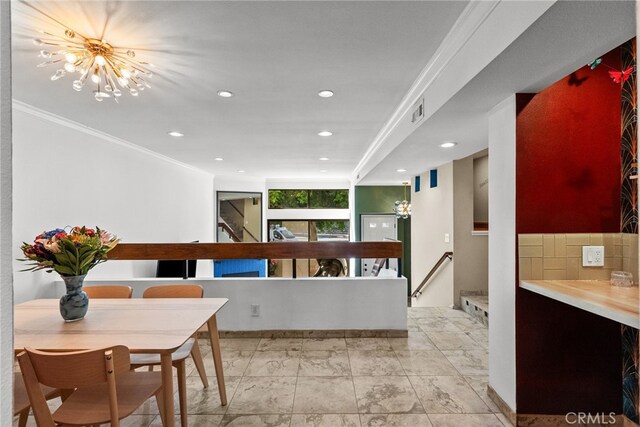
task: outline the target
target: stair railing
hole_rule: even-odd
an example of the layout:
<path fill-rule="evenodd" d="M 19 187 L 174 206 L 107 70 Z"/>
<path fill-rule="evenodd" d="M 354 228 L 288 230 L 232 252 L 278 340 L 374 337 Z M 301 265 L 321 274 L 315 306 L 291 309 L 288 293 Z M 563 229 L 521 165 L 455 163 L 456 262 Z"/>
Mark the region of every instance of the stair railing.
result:
<path fill-rule="evenodd" d="M 423 289 L 427 283 L 436 272 L 441 265 L 447 260 L 452 260 L 453 256 L 453 252 L 445 252 L 440 258 L 422 281 L 416 290 L 412 293 L 411 297 L 414 298 L 422 294 Z"/>

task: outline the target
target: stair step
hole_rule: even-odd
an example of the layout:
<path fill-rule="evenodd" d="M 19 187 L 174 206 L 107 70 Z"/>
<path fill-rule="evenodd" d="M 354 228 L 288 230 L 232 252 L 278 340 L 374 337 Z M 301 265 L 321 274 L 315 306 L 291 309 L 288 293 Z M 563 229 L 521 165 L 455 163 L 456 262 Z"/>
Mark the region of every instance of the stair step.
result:
<path fill-rule="evenodd" d="M 461 301 L 461 306 L 464 311 L 478 320 L 488 327 L 489 325 L 489 311 L 488 296 L 484 295 L 461 295 L 460 299 Z"/>

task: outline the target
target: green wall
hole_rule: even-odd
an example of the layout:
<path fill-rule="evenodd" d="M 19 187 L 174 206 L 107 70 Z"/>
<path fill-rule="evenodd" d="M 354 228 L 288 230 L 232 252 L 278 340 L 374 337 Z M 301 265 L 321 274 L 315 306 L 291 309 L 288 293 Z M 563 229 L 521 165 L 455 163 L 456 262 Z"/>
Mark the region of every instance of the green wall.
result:
<path fill-rule="evenodd" d="M 355 233 L 356 241 L 360 241 L 360 232 L 361 214 L 372 214 L 393 213 L 393 209 L 395 201 L 404 199 L 404 186 L 355 186 Z M 411 218 L 405 219 L 397 219 L 398 227 L 398 237 L 403 243 L 402 274 L 407 278 L 409 285 L 411 281 Z M 411 201 L 411 187 L 407 186 L 406 196 L 407 200 Z M 356 261 L 356 275 L 360 275 L 360 260 Z"/>

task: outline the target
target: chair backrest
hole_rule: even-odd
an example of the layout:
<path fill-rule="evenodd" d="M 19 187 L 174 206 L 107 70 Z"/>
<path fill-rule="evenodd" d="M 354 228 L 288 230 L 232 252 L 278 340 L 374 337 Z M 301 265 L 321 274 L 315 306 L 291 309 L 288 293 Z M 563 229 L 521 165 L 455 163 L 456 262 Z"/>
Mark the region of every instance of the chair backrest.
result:
<path fill-rule="evenodd" d="M 40 384 L 56 388 L 68 389 L 106 382 L 108 386 L 110 411 L 112 424 L 118 425 L 118 408 L 116 390 L 116 376 L 120 373 L 128 372 L 130 367 L 130 356 L 128 348 L 123 346 L 115 346 L 99 349 L 67 353 L 51 352 L 44 352 L 27 348 L 17 356 L 21 371 L 37 425 L 49 427 L 55 425 Z"/>
<path fill-rule="evenodd" d="M 203 287 L 199 285 L 163 285 L 161 286 L 155 286 L 147 288 L 143 293 L 143 298 L 203 298 Z"/>
<path fill-rule="evenodd" d="M 97 299 L 106 298 L 132 298 L 132 289 L 130 286 L 116 285 L 101 285 L 99 286 L 87 286 L 82 288 L 87 294 L 91 298 Z"/>

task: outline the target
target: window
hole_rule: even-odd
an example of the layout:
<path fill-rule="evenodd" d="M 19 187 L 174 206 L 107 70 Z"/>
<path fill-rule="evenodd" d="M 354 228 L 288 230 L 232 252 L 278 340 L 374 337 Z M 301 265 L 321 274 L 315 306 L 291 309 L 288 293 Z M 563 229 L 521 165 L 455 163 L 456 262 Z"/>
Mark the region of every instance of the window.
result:
<path fill-rule="evenodd" d="M 305 242 L 314 241 L 349 241 L 349 220 L 268 220 L 269 236 L 269 241 L 278 242 L 290 242 L 301 241 Z M 293 264 L 292 260 L 273 259 L 269 261 L 269 277 L 292 277 L 293 273 Z M 317 259 L 296 259 L 296 277 L 308 277 L 312 276 L 318 272 L 319 265 Z M 348 275 L 347 269 L 348 263 L 345 259 L 337 260 L 343 264 L 343 274 Z"/>
<path fill-rule="evenodd" d="M 349 190 L 306 190 L 274 189 L 268 191 L 269 201 L 269 209 L 348 209 L 349 205 Z"/>

